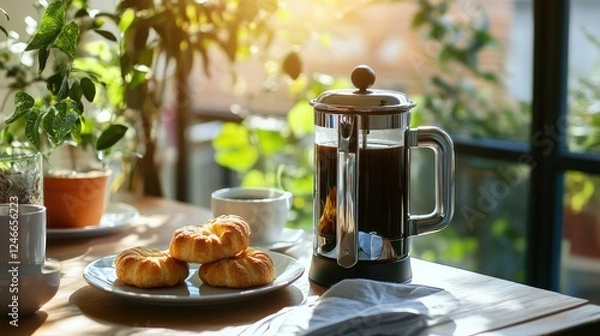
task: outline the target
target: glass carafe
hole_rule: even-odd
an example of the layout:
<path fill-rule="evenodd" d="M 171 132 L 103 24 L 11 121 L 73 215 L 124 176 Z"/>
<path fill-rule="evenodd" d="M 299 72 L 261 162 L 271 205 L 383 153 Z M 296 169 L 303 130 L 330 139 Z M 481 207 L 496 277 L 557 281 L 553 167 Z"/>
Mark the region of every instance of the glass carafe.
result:
<path fill-rule="evenodd" d="M 409 128 L 410 109 L 416 105 L 403 93 L 395 91 L 370 89 L 375 80 L 374 72 L 367 66 L 359 66 L 352 72 L 352 80 L 357 89 L 335 90 L 325 92 L 312 101 L 315 117 L 315 144 L 313 242 L 313 257 L 309 276 L 312 281 L 328 287 L 342 279 L 359 277 L 392 282 L 404 282 L 411 279 L 408 240 L 410 236 L 438 231 L 448 225 L 454 210 L 454 153 L 452 141 L 444 131 L 436 127 L 425 127 Z M 436 182 L 434 211 L 430 214 L 416 215 L 409 214 L 409 203 L 410 149 L 415 147 L 432 149 L 435 154 L 435 178 Z"/>

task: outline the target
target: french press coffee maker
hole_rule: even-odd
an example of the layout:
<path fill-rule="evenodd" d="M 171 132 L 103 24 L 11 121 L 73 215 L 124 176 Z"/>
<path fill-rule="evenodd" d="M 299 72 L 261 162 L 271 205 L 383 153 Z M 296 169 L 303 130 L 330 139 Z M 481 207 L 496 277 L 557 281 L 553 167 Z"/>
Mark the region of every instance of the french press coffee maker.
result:
<path fill-rule="evenodd" d="M 315 144 L 313 242 L 313 253 L 309 276 L 310 280 L 317 284 L 328 287 L 345 278 L 363 278 L 391 282 L 408 282 L 412 277 L 409 255 L 409 237 L 437 231 L 447 226 L 454 213 L 454 152 L 452 140 L 442 129 L 430 126 L 409 128 L 410 110 L 416 105 L 403 93 L 389 90 L 369 89 L 375 83 L 375 75 L 372 69 L 363 65 L 355 68 L 350 77 L 356 89 L 347 89 L 326 91 L 311 102 L 314 109 L 315 123 Z M 409 213 L 410 190 L 419 191 L 418 186 L 410 186 L 409 179 L 410 174 L 411 148 L 430 148 L 435 153 L 435 208 L 430 214 L 414 215 Z"/>

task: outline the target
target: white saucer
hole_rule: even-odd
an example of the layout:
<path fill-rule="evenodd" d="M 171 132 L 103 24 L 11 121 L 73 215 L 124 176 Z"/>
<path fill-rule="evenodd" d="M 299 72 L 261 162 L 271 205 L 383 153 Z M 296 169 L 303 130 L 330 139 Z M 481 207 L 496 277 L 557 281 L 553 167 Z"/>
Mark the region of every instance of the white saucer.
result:
<path fill-rule="evenodd" d="M 276 251 L 280 251 L 296 245 L 303 241 L 304 231 L 301 229 L 284 228 L 281 235 L 281 239 L 276 242 L 265 244 L 258 244 L 258 247 L 269 250 Z"/>
<path fill-rule="evenodd" d="M 47 228 L 47 238 L 71 238 L 90 237 L 109 234 L 116 232 L 128 227 L 139 218 L 139 211 L 133 206 L 120 202 L 118 203 L 111 203 L 108 205 L 99 225 L 93 225 L 80 228 L 68 228 L 64 229 L 54 228 Z"/>
<path fill-rule="evenodd" d="M 218 304 L 243 300 L 288 286 L 299 278 L 304 273 L 304 266 L 292 257 L 276 252 L 266 251 L 273 260 L 275 271 L 275 280 L 268 285 L 246 289 L 232 289 L 215 287 L 202 283 L 197 274 L 199 264 L 190 264 L 190 273 L 184 284 L 169 288 L 158 288 L 144 289 L 131 286 L 125 284 L 117 278 L 114 263 L 117 253 L 97 259 L 89 264 L 83 271 L 84 278 L 91 286 L 105 292 L 139 302 L 160 305 L 203 305 Z"/>

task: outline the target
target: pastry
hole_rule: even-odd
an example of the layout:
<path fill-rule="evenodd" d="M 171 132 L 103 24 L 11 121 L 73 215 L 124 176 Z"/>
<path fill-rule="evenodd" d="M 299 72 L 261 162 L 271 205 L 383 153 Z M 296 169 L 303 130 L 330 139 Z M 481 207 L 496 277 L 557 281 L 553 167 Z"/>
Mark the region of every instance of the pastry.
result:
<path fill-rule="evenodd" d="M 175 259 L 166 251 L 140 246 L 125 250 L 119 254 L 115 260 L 115 265 L 117 277 L 126 284 L 132 285 L 140 288 L 171 287 L 183 283 L 189 274 L 189 267 L 186 262 Z"/>
<path fill-rule="evenodd" d="M 177 229 L 173 235 L 169 247 L 169 251 L 173 257 L 183 261 L 202 264 L 233 256 L 248 248 L 250 232 L 250 227 L 244 219 L 238 216 L 232 215 L 222 215 L 208 221 L 203 225 L 187 226 Z"/>
<path fill-rule="evenodd" d="M 246 288 L 264 285 L 273 282 L 275 273 L 273 261 L 268 254 L 262 251 L 250 247 L 233 257 L 232 257 L 201 265 L 198 272 L 198 276 L 203 282 L 215 287 L 242 288 Z"/>

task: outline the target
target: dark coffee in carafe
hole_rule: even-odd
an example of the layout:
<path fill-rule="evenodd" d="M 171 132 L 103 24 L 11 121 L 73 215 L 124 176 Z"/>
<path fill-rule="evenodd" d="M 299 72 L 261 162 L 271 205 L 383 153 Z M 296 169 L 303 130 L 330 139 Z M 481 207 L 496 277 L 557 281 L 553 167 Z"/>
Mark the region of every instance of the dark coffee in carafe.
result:
<path fill-rule="evenodd" d="M 369 143 L 366 147 L 359 150 L 358 170 L 360 173 L 358 179 L 358 220 L 360 224 L 359 231 L 372 233 L 392 239 L 401 239 L 405 212 L 405 201 L 403 197 L 406 188 L 405 157 L 405 147 L 373 143 Z M 325 240 L 334 239 L 336 231 L 336 217 L 337 177 L 338 151 L 336 146 L 315 145 L 316 161 L 315 188 L 318 192 L 315 201 L 318 218 L 317 232 Z"/>

